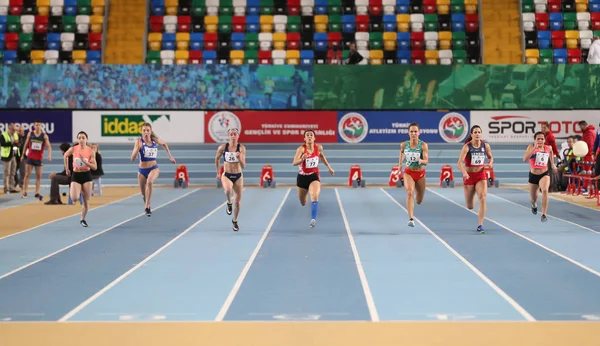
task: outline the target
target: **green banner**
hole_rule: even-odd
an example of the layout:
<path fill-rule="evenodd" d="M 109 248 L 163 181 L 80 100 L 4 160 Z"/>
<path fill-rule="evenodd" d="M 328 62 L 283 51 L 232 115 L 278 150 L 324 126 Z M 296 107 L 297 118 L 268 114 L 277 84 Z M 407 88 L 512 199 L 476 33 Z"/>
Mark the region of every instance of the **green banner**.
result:
<path fill-rule="evenodd" d="M 600 66 L 581 64 L 575 65 L 550 64 L 546 65 L 473 65 L 429 66 L 418 65 L 342 66 L 315 65 L 314 70 L 314 109 L 348 109 L 363 110 L 380 109 L 425 110 L 450 109 L 459 110 L 536 109 L 589 109 L 600 108 Z"/>

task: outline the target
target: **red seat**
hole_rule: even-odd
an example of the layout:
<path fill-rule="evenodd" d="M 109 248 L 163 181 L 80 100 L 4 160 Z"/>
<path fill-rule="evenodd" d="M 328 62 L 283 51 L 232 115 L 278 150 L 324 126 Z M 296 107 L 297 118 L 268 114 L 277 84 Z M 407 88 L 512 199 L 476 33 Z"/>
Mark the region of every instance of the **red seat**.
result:
<path fill-rule="evenodd" d="M 259 63 L 260 64 L 271 64 L 272 56 L 272 51 L 266 51 L 260 50 L 262 51 L 258 51 Z"/>
<path fill-rule="evenodd" d="M 204 36 L 204 50 L 216 50 L 217 43 L 218 37 L 217 33 L 205 33 Z"/>
<path fill-rule="evenodd" d="M 357 15 L 356 18 L 356 31 L 359 32 L 368 32 L 370 31 L 369 24 L 369 15 Z"/>
<path fill-rule="evenodd" d="M 424 10 L 425 14 L 437 14 L 437 1 L 435 0 L 424 0 L 423 3 Z"/>
<path fill-rule="evenodd" d="M 592 12 L 591 15 L 591 22 L 592 30 L 600 30 L 600 12 Z"/>
<path fill-rule="evenodd" d="M 580 64 L 581 62 L 581 50 L 579 49 L 568 49 L 567 52 L 568 60 L 570 64 Z"/>
<path fill-rule="evenodd" d="M 553 48 L 564 48 L 565 42 L 565 32 L 563 31 L 552 31 L 552 44 Z"/>
<path fill-rule="evenodd" d="M 21 15 L 22 13 L 23 4 L 23 0 L 10 0 L 9 3 L 9 11 L 10 15 Z"/>
<path fill-rule="evenodd" d="M 164 18 L 163 16 L 151 16 L 149 22 L 150 22 L 151 32 L 163 32 L 163 28 Z"/>
<path fill-rule="evenodd" d="M 549 0 L 548 3 L 549 12 L 562 12 L 562 7 L 561 0 Z"/>
<path fill-rule="evenodd" d="M 299 49 L 301 36 L 300 33 L 294 32 L 289 32 L 291 33 L 287 33 L 286 42 L 288 51 L 289 50 L 297 50 Z"/>
<path fill-rule="evenodd" d="M 178 32 L 190 32 L 191 20 L 191 16 L 179 16 L 177 22 L 178 28 Z"/>
<path fill-rule="evenodd" d="M 291 16 L 298 16 L 300 13 L 301 0 L 287 0 L 288 15 Z"/>
<path fill-rule="evenodd" d="M 201 50 L 191 50 L 193 51 L 189 51 L 189 55 L 188 62 L 191 64 L 201 64 L 203 55 Z"/>
<path fill-rule="evenodd" d="M 479 28 L 479 24 L 478 15 L 476 14 L 466 14 L 465 17 L 466 27 L 466 31 L 469 32 L 478 32 Z"/>
<path fill-rule="evenodd" d="M 88 40 L 90 48 L 90 50 L 100 50 L 101 48 L 102 34 L 100 33 L 89 33 L 88 36 Z"/>
<path fill-rule="evenodd" d="M 46 16 L 36 16 L 34 21 L 35 25 L 35 32 L 38 33 L 46 33 L 47 31 L 48 17 Z"/>
<path fill-rule="evenodd" d="M 411 45 L 412 49 L 414 49 L 418 50 L 423 48 L 424 44 L 424 32 L 411 32 Z"/>
<path fill-rule="evenodd" d="M 5 44 L 5 50 L 16 50 L 17 48 L 18 42 L 16 41 L 6 41 Z"/>
<path fill-rule="evenodd" d="M 246 28 L 246 17 L 244 16 L 234 16 L 232 19 L 233 28 L 233 32 L 245 32 Z"/>
<path fill-rule="evenodd" d="M 329 47 L 333 48 L 333 47 L 337 46 L 338 48 L 341 44 L 342 37 L 342 33 L 340 32 L 332 32 L 328 33 L 328 39 Z"/>
<path fill-rule="evenodd" d="M 382 15 L 382 9 L 383 11 L 382 4 L 382 0 L 369 0 L 369 13 L 372 15 L 377 16 Z"/>
<path fill-rule="evenodd" d="M 423 50 L 413 50 L 411 53 L 412 60 L 412 64 L 420 65 L 425 63 L 425 51 Z"/>
<path fill-rule="evenodd" d="M 341 63 L 342 57 L 342 52 L 341 50 L 337 50 L 329 49 L 328 52 L 327 59 L 328 57 L 328 64 L 332 65 L 336 65 Z"/>
<path fill-rule="evenodd" d="M 536 26 L 538 31 L 548 30 L 549 22 L 549 14 L 547 13 L 537 13 L 535 14 L 536 22 Z"/>

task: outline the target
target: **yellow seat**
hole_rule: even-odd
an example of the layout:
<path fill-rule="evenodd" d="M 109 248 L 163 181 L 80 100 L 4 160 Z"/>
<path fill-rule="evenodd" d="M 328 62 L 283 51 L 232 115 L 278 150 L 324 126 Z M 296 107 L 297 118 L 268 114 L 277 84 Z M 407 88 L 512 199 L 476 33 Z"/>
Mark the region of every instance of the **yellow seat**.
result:
<path fill-rule="evenodd" d="M 50 6 L 50 2 L 52 2 L 49 0 L 37 0 L 36 3 L 37 6 L 40 7 L 48 7 Z"/>
<path fill-rule="evenodd" d="M 286 51 L 286 61 L 288 65 L 297 65 L 299 64 L 300 52 L 299 50 L 288 50 L 290 51 Z"/>
<path fill-rule="evenodd" d="M 30 54 L 31 59 L 34 60 L 44 60 L 45 56 L 45 52 L 41 50 L 32 50 Z"/>
<path fill-rule="evenodd" d="M 409 32 L 410 30 L 410 23 L 403 22 L 399 22 L 397 25 L 397 28 L 398 32 Z"/>
<path fill-rule="evenodd" d="M 149 33 L 148 38 L 149 46 L 151 51 L 157 51 L 161 50 L 162 33 L 158 33 L 154 32 L 156 33 Z"/>
<path fill-rule="evenodd" d="M 588 0 L 576 0 L 576 11 L 579 12 L 587 12 L 588 10 Z"/>
<path fill-rule="evenodd" d="M 286 42 L 287 34 L 278 32 L 273 34 L 273 41 L 274 49 L 277 50 L 284 50 L 286 46 Z"/>
<path fill-rule="evenodd" d="M 176 40 L 177 50 L 188 50 L 189 46 L 190 37 L 190 33 L 179 32 L 181 33 L 176 33 Z"/>
<path fill-rule="evenodd" d="M 177 0 L 165 0 L 164 2 L 164 6 L 167 7 L 177 7 L 179 5 L 179 1 Z"/>
<path fill-rule="evenodd" d="M 538 64 L 539 62 L 540 53 L 538 49 L 526 49 L 526 60 L 527 64 Z"/>
<path fill-rule="evenodd" d="M 103 27 L 103 16 L 95 15 L 90 16 L 91 31 L 94 33 L 102 33 Z"/>
<path fill-rule="evenodd" d="M 429 65 L 436 65 L 438 64 L 439 52 L 436 50 L 426 50 L 425 53 L 426 64 Z"/>
<path fill-rule="evenodd" d="M 104 15 L 105 5 L 105 0 L 93 0 L 91 1 L 92 9 L 92 14 L 97 15 Z"/>
<path fill-rule="evenodd" d="M 48 16 L 49 14 L 50 0 L 37 0 L 37 2 L 38 14 L 41 16 Z"/>
<path fill-rule="evenodd" d="M 76 50 L 72 52 L 73 63 L 76 64 L 85 64 L 86 62 L 86 55 L 87 57 L 86 51 L 80 50 Z"/>
<path fill-rule="evenodd" d="M 31 60 L 32 64 L 36 65 L 34 64 L 43 64 L 46 62 L 43 60 L 35 60 L 33 59 Z"/>
<path fill-rule="evenodd" d="M 397 23 L 410 23 L 410 15 L 408 14 L 398 14 L 397 13 L 396 18 Z"/>
<path fill-rule="evenodd" d="M 165 10 L 166 15 L 177 15 L 178 9 L 177 7 L 166 7 Z"/>
<path fill-rule="evenodd" d="M 371 65 L 381 65 L 383 61 L 383 57 L 384 55 L 382 50 L 371 50 L 370 53 L 370 61 Z"/>
<path fill-rule="evenodd" d="M 478 12 L 478 1 L 480 0 L 465 0 L 465 13 L 468 14 L 474 14 Z"/>
<path fill-rule="evenodd" d="M 189 56 L 189 51 L 185 50 L 177 50 L 175 53 L 175 63 L 178 65 L 184 65 L 188 64 Z"/>
<path fill-rule="evenodd" d="M 273 30 L 274 16 L 272 15 L 261 15 L 260 18 L 260 22 L 261 32 L 272 32 Z"/>
<path fill-rule="evenodd" d="M 205 31 L 211 33 L 216 33 L 218 29 L 218 25 L 219 19 L 218 21 L 218 16 L 205 16 L 204 22 L 205 24 Z"/>
<path fill-rule="evenodd" d="M 328 16 L 326 15 L 316 15 L 314 18 L 315 28 L 315 32 L 321 33 L 326 32 L 327 32 L 328 26 Z"/>
<path fill-rule="evenodd" d="M 242 65 L 244 64 L 245 52 L 242 50 L 234 50 L 230 52 L 230 60 L 232 65 Z"/>
<path fill-rule="evenodd" d="M 450 0 L 437 0 L 437 8 L 438 14 L 442 15 L 446 15 L 449 14 L 450 10 Z"/>
<path fill-rule="evenodd" d="M 565 32 L 565 36 L 568 50 L 569 49 L 577 49 L 579 46 L 579 31 L 577 30 L 568 30 Z"/>
<path fill-rule="evenodd" d="M 438 33 L 438 38 L 440 49 L 440 50 L 444 50 L 451 49 L 452 36 L 452 32 L 447 31 L 443 31 Z"/>
<path fill-rule="evenodd" d="M 396 49 L 396 47 L 397 33 L 393 32 L 384 32 L 383 34 L 384 50 L 388 51 L 392 51 Z"/>

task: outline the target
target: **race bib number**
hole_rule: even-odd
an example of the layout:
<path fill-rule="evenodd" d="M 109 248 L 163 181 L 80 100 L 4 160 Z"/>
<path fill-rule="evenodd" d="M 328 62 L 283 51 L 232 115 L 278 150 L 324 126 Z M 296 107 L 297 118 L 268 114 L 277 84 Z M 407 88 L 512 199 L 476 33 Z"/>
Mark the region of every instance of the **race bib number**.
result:
<path fill-rule="evenodd" d="M 406 162 L 409 163 L 416 163 L 419 161 L 420 157 L 420 153 L 418 152 L 405 152 Z"/>
<path fill-rule="evenodd" d="M 547 166 L 549 158 L 549 153 L 543 152 L 537 152 L 535 158 L 535 166 Z"/>
<path fill-rule="evenodd" d="M 40 142 L 32 142 L 31 145 L 31 149 L 34 150 L 41 150 L 42 148 L 42 143 Z"/>
<path fill-rule="evenodd" d="M 75 158 L 74 163 L 74 165 L 78 167 L 82 167 L 86 166 L 84 162 L 84 160 L 87 162 L 88 161 L 87 159 L 82 160 L 80 159 L 82 158 Z"/>
<path fill-rule="evenodd" d="M 158 149 L 156 148 L 150 148 L 146 147 L 144 151 L 144 156 L 148 158 L 157 158 Z"/>
<path fill-rule="evenodd" d="M 485 160 L 485 154 L 483 153 L 472 153 L 471 156 L 471 164 L 474 166 L 481 166 L 484 164 Z"/>
<path fill-rule="evenodd" d="M 311 158 L 307 158 L 305 161 L 307 169 L 308 168 L 315 168 L 318 166 L 319 162 L 319 158 L 317 157 L 313 157 Z"/>
<path fill-rule="evenodd" d="M 225 155 L 225 161 L 228 162 L 238 162 L 238 158 L 236 157 L 236 153 L 232 152 L 226 152 Z"/>

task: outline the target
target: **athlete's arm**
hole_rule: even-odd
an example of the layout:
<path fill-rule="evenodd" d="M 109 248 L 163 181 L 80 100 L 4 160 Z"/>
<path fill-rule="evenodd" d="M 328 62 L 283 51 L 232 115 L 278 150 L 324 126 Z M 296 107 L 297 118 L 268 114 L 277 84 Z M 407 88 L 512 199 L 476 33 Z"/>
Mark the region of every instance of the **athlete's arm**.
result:
<path fill-rule="evenodd" d="M 93 150 L 91 150 L 92 153 L 89 164 L 88 162 L 87 164 L 85 161 L 83 161 L 85 165 L 86 165 L 92 169 L 90 170 L 97 170 L 97 163 L 95 159 L 96 152 Z"/>
<path fill-rule="evenodd" d="M 402 142 L 400 146 L 399 163 L 399 168 L 401 171 L 404 160 L 404 154 L 405 142 Z"/>
<path fill-rule="evenodd" d="M 422 147 L 422 151 L 423 159 L 419 159 L 419 163 L 423 165 L 427 165 L 428 163 L 428 144 L 424 142 L 423 141 Z"/>
<path fill-rule="evenodd" d="M 70 176 L 70 168 L 68 164 L 69 163 L 68 159 L 73 153 L 73 147 L 70 147 L 65 153 L 63 157 L 64 161 L 65 173 L 67 176 Z"/>
<path fill-rule="evenodd" d="M 300 164 L 306 159 L 306 154 L 305 156 L 303 148 L 301 145 L 297 150 L 293 160 L 293 166 L 296 166 Z"/>
<path fill-rule="evenodd" d="M 24 156 L 25 158 L 25 154 L 27 151 L 28 145 L 30 140 L 31 132 L 28 132 L 23 148 L 24 153 L 21 153 L 23 159 Z"/>
<path fill-rule="evenodd" d="M 460 153 L 457 165 L 460 171 L 464 174 L 468 174 L 465 167 L 464 166 L 464 161 L 468 152 L 468 146 L 465 144 L 462 149 Z"/>
<path fill-rule="evenodd" d="M 240 148 L 240 152 L 239 159 L 241 168 L 244 169 L 246 166 L 246 149 L 244 145 L 241 145 Z"/>
<path fill-rule="evenodd" d="M 49 140 L 49 136 L 46 134 L 44 134 L 45 144 L 48 149 L 48 161 L 51 162 L 52 160 L 52 148 Z"/>
<path fill-rule="evenodd" d="M 167 143 L 161 139 L 157 137 L 155 137 L 155 141 L 163 147 L 167 153 L 169 158 L 172 163 L 175 163 L 175 160 L 172 155 L 169 148 Z"/>
<path fill-rule="evenodd" d="M 335 174 L 334 173 L 334 171 L 331 167 L 324 154 L 323 150 L 323 146 L 319 144 L 318 146 L 319 148 L 320 157 L 328 169 L 331 175 Z"/>
<path fill-rule="evenodd" d="M 134 147 L 131 156 L 131 161 L 134 161 L 136 158 L 140 149 L 141 139 L 137 139 L 134 145 Z"/>
<path fill-rule="evenodd" d="M 525 153 L 523 158 L 523 162 L 527 162 L 531 157 L 531 153 L 532 154 L 535 147 L 533 144 L 530 144 L 527 149 Z"/>
<path fill-rule="evenodd" d="M 551 164 L 553 170 L 557 170 L 557 168 L 554 161 L 554 155 L 552 147 L 549 147 L 549 160 Z"/>
<path fill-rule="evenodd" d="M 487 143 L 485 143 L 488 160 L 489 163 L 488 164 L 489 167 L 492 167 L 494 159 L 493 158 L 493 157 L 490 145 Z"/>
<path fill-rule="evenodd" d="M 220 157 L 223 153 L 224 149 L 224 144 L 223 144 L 219 146 L 216 153 L 215 161 L 216 171 L 217 175 L 219 175 L 220 169 Z"/>

